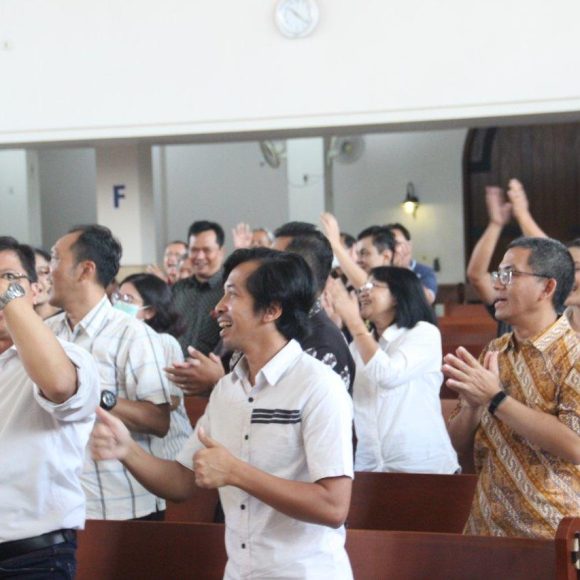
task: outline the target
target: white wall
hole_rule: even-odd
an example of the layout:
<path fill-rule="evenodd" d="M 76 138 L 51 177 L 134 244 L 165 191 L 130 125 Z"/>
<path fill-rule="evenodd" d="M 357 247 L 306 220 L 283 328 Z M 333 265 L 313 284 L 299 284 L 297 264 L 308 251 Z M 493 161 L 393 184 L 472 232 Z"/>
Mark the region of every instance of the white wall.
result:
<path fill-rule="evenodd" d="M 484 2 L 413 0 L 319 0 L 321 24 L 311 37 L 295 41 L 280 36 L 273 23 L 275 0 L 215 0 L 211 2 L 128 0 L 117 2 L 91 0 L 0 0 L 0 79 L 9 90 L 0 91 L 0 143 L 215 133 L 309 127 L 411 123 L 433 120 L 476 119 L 536 113 L 580 111 L 580 76 L 571 72 L 577 69 L 580 40 L 576 27 L 580 17 L 580 4 L 575 0 L 491 0 Z"/>
<path fill-rule="evenodd" d="M 288 220 L 288 195 L 285 162 L 276 170 L 264 164 L 257 142 L 245 142 L 205 145 L 165 146 L 165 183 L 161 185 L 167 200 L 167 219 L 168 229 L 165 242 L 176 238 L 186 240 L 188 227 L 193 221 L 205 219 L 218 222 L 225 228 L 227 247 L 232 248 L 231 229 L 242 220 L 255 227 L 259 226 L 273 228 Z"/>
<path fill-rule="evenodd" d="M 335 212 L 342 229 L 356 236 L 362 229 L 370 225 L 397 222 L 404 224 L 411 231 L 415 258 L 432 266 L 434 258 L 439 258 L 441 269 L 437 277 L 441 283 L 453 283 L 463 281 L 465 273 L 464 248 L 462 173 L 462 153 L 466 135 L 466 130 L 448 130 L 446 131 L 399 133 L 370 135 L 365 136 L 365 152 L 359 161 L 350 165 L 334 164 L 334 200 Z M 414 219 L 403 212 L 401 205 L 409 181 L 413 182 L 421 204 Z"/>
<path fill-rule="evenodd" d="M 64 235 L 72 226 L 87 223 L 95 223 L 97 219 L 95 149 L 82 148 L 70 149 L 42 149 L 38 151 L 40 187 L 42 215 L 43 247 L 48 250 L 60 236 Z"/>

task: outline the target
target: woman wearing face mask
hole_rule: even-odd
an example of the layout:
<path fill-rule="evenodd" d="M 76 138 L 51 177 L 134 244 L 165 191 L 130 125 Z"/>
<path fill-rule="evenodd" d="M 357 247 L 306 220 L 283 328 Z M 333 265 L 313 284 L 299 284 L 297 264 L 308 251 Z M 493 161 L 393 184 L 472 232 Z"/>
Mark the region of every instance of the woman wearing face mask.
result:
<path fill-rule="evenodd" d="M 153 274 L 135 274 L 129 276 L 122 281 L 117 292 L 113 293 L 112 300 L 114 307 L 145 322 L 158 333 L 164 348 L 166 366 L 173 366 L 175 362 L 183 362 L 183 355 L 182 350 L 176 338 L 181 332 L 178 315 L 173 308 L 171 290 L 165 282 Z M 184 406 L 182 390 L 170 382 L 172 403 L 170 418 L 170 427 L 166 436 L 162 439 L 157 439 L 162 446 L 164 456 L 168 459 L 174 459 L 193 430 Z"/>
<path fill-rule="evenodd" d="M 36 302 L 34 307 L 36 312 L 42 319 L 46 319 L 60 312 L 61 310 L 49 304 L 50 294 L 52 286 L 52 282 L 50 274 L 50 254 L 39 248 L 34 248 L 35 258 L 35 266 L 37 277 L 37 287 L 39 291 L 36 298 Z"/>
<path fill-rule="evenodd" d="M 353 393 L 355 425 L 358 442 L 355 459 L 355 469 L 361 471 L 407 472 L 414 473 L 455 473 L 459 466 L 442 417 L 439 393 L 442 382 L 442 344 L 434 313 L 426 301 L 423 289 L 417 276 L 407 268 L 381 267 L 372 270 L 368 282 L 359 290 L 360 310 L 357 301 L 349 296 L 343 286 L 335 280 L 330 290 L 334 306 L 352 334 L 351 351 L 357 365 Z M 371 329 L 367 327 L 365 320 L 369 320 Z"/>

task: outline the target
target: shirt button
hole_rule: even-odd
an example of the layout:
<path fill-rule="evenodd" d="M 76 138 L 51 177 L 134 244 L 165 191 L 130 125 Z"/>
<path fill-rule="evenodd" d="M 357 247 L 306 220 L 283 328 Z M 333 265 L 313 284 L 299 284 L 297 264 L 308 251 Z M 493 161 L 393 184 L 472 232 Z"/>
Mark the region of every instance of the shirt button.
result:
<path fill-rule="evenodd" d="M 242 549 L 245 549 L 246 548 L 246 544 L 244 543 L 242 543 L 241 546 Z"/>
<path fill-rule="evenodd" d="M 254 398 L 253 397 L 249 397 L 248 401 L 251 403 L 254 402 Z"/>
<path fill-rule="evenodd" d="M 246 440 L 250 439 L 249 438 L 249 435 L 245 435 L 244 438 Z"/>
<path fill-rule="evenodd" d="M 240 508 L 243 510 L 245 510 L 246 507 L 245 504 L 241 504 Z"/>

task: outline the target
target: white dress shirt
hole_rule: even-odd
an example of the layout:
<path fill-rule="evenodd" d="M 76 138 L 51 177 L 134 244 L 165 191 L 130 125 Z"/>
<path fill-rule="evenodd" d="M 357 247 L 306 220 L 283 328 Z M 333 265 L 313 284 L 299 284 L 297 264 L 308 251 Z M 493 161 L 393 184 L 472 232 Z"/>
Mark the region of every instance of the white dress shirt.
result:
<path fill-rule="evenodd" d="M 218 382 L 212 393 L 206 412 L 195 427 L 203 426 L 207 433 L 237 457 L 259 469 L 284 479 L 311 482 L 330 477 L 345 476 L 352 477 L 352 408 L 350 399 L 339 376 L 324 364 L 303 352 L 296 341 L 291 341 L 259 371 L 253 388 L 249 382 L 244 357 L 231 373 Z M 345 530 L 300 521 L 285 515 L 236 487 L 227 486 L 219 489 L 226 519 L 226 547 L 229 558 L 225 576 L 229 579 L 252 578 L 351 579 L 352 575 L 345 547 Z M 195 431 L 177 458 L 186 468 L 193 469 L 193 454 L 202 447 Z"/>
<path fill-rule="evenodd" d="M 355 470 L 363 471 L 425 473 L 454 473 L 459 467 L 456 454 L 452 446 L 443 420 L 439 395 L 442 379 L 441 367 L 442 363 L 441 335 L 437 327 L 421 320 L 413 329 L 399 328 L 396 324 L 388 327 L 379 340 L 379 348 L 365 366 L 354 342 L 350 346 L 357 366 L 353 391 L 355 426 L 358 441 L 355 460 Z"/>
<path fill-rule="evenodd" d="M 163 369 L 165 360 L 161 342 L 156 332 L 142 322 L 112 307 L 106 296 L 71 330 L 64 312 L 45 321 L 57 335 L 78 345 L 92 354 L 97 363 L 102 389 L 112 390 L 118 397 L 134 401 L 147 401 L 157 404 L 170 403 L 169 388 Z M 142 486 L 119 461 L 94 461 L 87 455 L 82 481 L 87 499 L 87 518 L 122 520 L 142 517 L 163 508 L 164 504 Z M 133 437 L 146 451 L 156 453 L 152 446 L 153 435 L 132 433 Z"/>
<path fill-rule="evenodd" d="M 83 528 L 85 519 L 85 497 L 80 480 L 86 447 L 93 425 L 100 392 L 97 369 L 92 357 L 78 347 L 61 341 L 64 350 L 77 369 L 78 388 L 76 393 L 65 402 L 58 404 L 47 400 L 28 376 L 15 347 L 11 347 L 0 355 L 0 543 L 33 537 L 63 528 Z"/>

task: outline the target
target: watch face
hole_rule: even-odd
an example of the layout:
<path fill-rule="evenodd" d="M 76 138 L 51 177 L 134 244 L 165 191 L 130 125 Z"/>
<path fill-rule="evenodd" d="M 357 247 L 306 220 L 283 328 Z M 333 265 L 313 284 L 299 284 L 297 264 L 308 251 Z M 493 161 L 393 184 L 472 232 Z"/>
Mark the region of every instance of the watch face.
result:
<path fill-rule="evenodd" d="M 103 390 L 101 393 L 100 407 L 108 411 L 112 409 L 116 405 L 117 399 L 116 395 L 111 391 L 107 390 Z"/>
<path fill-rule="evenodd" d="M 289 38 L 298 38 L 306 36 L 312 32 L 318 23 L 319 15 L 318 7 L 315 0 L 280 0 L 276 9 L 276 23 L 280 31 Z"/>

